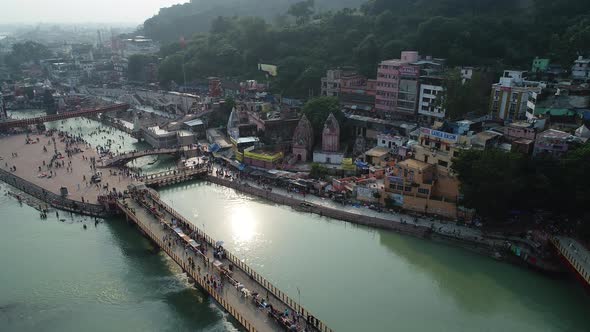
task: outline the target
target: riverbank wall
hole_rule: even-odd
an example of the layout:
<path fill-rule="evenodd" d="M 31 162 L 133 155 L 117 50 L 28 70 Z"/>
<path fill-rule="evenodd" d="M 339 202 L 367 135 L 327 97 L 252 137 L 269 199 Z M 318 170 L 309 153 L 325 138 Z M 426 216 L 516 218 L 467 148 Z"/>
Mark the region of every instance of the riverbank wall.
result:
<path fill-rule="evenodd" d="M 3 169 L 0 169 L 0 180 L 15 188 L 16 188 L 48 204 L 57 209 L 79 214 L 102 218 L 112 216 L 116 214 L 116 211 L 110 210 L 103 205 L 88 203 L 84 203 L 66 198 L 44 189 Z"/>
<path fill-rule="evenodd" d="M 398 222 L 393 220 L 361 215 L 315 204 L 299 199 L 275 193 L 270 191 L 222 178 L 210 174 L 205 177 L 209 182 L 268 200 L 278 204 L 288 205 L 298 211 L 313 213 L 324 216 L 356 224 L 379 228 L 417 237 L 429 239 L 435 242 L 460 248 L 504 262 L 528 268 L 544 273 L 561 273 L 561 268 L 536 256 L 534 264 L 512 255 L 509 249 L 499 246 L 494 246 L 479 238 L 471 238 L 467 236 L 457 236 L 444 234 L 433 231 L 430 227 L 419 226 L 412 224 Z"/>
<path fill-rule="evenodd" d="M 209 174 L 204 178 L 208 181 L 215 184 L 230 188 L 262 198 L 266 199 L 275 203 L 286 205 L 290 206 L 299 211 L 313 213 L 324 216 L 357 224 L 395 231 L 399 233 L 411 235 L 423 238 L 428 237 L 431 232 L 431 228 L 409 224 L 404 224 L 390 220 L 368 216 L 364 216 L 311 203 L 296 198 L 288 197 L 263 189 L 217 177 Z"/>

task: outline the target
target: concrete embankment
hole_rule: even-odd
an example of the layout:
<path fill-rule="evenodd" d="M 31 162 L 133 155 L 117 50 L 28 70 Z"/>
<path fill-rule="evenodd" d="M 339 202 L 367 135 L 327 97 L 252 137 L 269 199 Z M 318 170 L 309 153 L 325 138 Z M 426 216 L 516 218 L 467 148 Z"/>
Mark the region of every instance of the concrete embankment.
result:
<path fill-rule="evenodd" d="M 308 212 L 357 224 L 385 229 L 421 238 L 427 238 L 436 242 L 461 248 L 479 254 L 520 266 L 529 267 L 542 272 L 555 272 L 556 268 L 545 263 L 539 257 L 536 264 L 529 264 L 521 258 L 511 255 L 508 249 L 502 247 L 498 244 L 510 239 L 486 239 L 476 236 L 472 238 L 466 235 L 461 236 L 441 233 L 433 231 L 430 227 L 418 226 L 413 224 L 403 223 L 393 220 L 361 215 L 311 203 L 303 200 L 275 193 L 270 191 L 207 174 L 206 179 L 210 182 L 263 198 L 276 203 L 290 206 L 299 211 Z"/>
<path fill-rule="evenodd" d="M 48 191 L 13 174 L 0 168 L 0 180 L 50 205 L 55 208 L 75 213 L 97 217 L 108 217 L 114 215 L 115 212 L 107 210 L 103 205 L 87 203 L 84 203 L 66 198 L 60 196 L 52 192 Z"/>
<path fill-rule="evenodd" d="M 269 200 L 276 203 L 290 206 L 300 211 L 314 213 L 319 215 L 341 220 L 357 224 L 391 230 L 404 234 L 407 234 L 419 237 L 427 237 L 431 232 L 431 228 L 409 224 L 404 224 L 391 220 L 368 216 L 364 216 L 311 203 L 298 199 L 282 195 L 263 189 L 217 177 L 212 175 L 207 175 L 206 179 L 210 182 L 227 187 L 231 188 Z"/>

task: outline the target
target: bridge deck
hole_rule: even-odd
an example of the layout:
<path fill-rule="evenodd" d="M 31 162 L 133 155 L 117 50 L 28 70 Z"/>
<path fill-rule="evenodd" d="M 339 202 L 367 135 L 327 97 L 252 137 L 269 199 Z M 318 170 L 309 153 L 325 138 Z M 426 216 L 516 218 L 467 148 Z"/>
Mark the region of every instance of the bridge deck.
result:
<path fill-rule="evenodd" d="M 555 236 L 552 241 L 556 247 L 573 268 L 576 270 L 579 275 L 585 282 L 586 286 L 590 286 L 590 251 L 579 242 L 572 238 L 561 236 Z"/>
<path fill-rule="evenodd" d="M 125 110 L 129 108 L 129 104 L 116 104 L 108 106 L 94 109 L 88 109 L 71 112 L 47 115 L 33 118 L 24 119 L 9 121 L 0 122 L 0 129 L 3 129 L 19 127 L 25 127 L 31 125 L 60 120 L 77 117 L 85 116 L 107 112 L 122 110 Z"/>
<path fill-rule="evenodd" d="M 179 153 L 183 153 L 185 154 L 197 151 L 200 149 L 198 147 L 182 146 L 183 147 L 167 148 L 152 149 L 130 152 L 126 153 L 115 156 L 109 159 L 102 159 L 102 167 L 112 167 L 116 165 L 120 166 L 134 159 L 152 155 L 172 154 Z"/>
<path fill-rule="evenodd" d="M 226 250 L 226 258 L 215 258 L 213 254 L 215 241 L 191 224 L 187 223 L 183 230 L 185 234 L 193 234 L 200 246 L 205 248 L 204 256 L 197 251 L 187 249 L 187 242 L 173 231 L 172 219 L 178 219 L 180 223 L 184 223 L 177 213 L 164 203 L 149 195 L 145 195 L 140 198 L 128 199 L 119 202 L 120 208 L 132 219 L 161 247 L 229 312 L 249 331 L 273 331 L 285 329 L 295 321 L 292 315 L 294 308 L 304 313 L 294 327 L 294 331 L 332 331 L 320 321 L 307 323 L 305 317 L 309 316 L 308 312 Z M 231 284 L 238 281 L 253 294 L 258 293 L 260 299 L 265 299 L 267 304 L 271 304 L 277 315 L 274 319 L 269 313 L 271 308 L 262 309 L 254 301 L 254 297 L 245 298 L 241 292 Z M 216 290 L 206 283 L 204 276 L 213 275 L 224 280 L 223 287 Z M 219 261 L 226 270 L 232 265 L 231 279 L 223 276 L 222 271 L 214 266 Z M 290 311 L 289 319 L 282 323 L 278 313 L 286 310 Z M 195 267 L 191 268 L 189 262 L 189 258 L 194 262 Z M 153 213 L 155 206 L 157 211 Z"/>

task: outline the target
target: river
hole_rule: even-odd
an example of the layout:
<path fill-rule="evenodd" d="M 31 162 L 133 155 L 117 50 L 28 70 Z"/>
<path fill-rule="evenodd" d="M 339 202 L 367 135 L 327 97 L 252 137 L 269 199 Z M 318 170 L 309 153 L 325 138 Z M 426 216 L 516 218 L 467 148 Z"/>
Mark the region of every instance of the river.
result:
<path fill-rule="evenodd" d="M 567 280 L 554 280 L 530 271 L 444 245 L 299 212 L 239 193 L 227 188 L 201 182 L 194 182 L 160 190 L 162 198 L 215 238 L 295 299 L 309 309 L 336 331 L 588 331 L 587 318 L 590 314 L 589 300 L 578 285 Z M 0 249 L 0 325 L 3 331 L 105 331 L 234 331 L 237 325 L 219 310 L 205 294 L 189 285 L 178 269 L 161 253 L 152 255 L 148 241 L 117 217 L 96 225 L 88 217 L 68 216 L 62 223 L 51 213 L 48 220 L 40 220 L 37 211 L 3 194 L 0 198 Z M 77 119 L 49 125 L 78 128 L 85 134 L 100 126 L 97 122 Z M 151 165 L 153 171 L 167 168 L 171 161 Z M 135 142 L 125 139 L 125 148 L 138 148 Z M 114 130 L 110 136 L 125 135 Z M 98 134 L 95 143 L 104 144 Z M 87 222 L 88 230 L 83 229 L 81 222 Z"/>

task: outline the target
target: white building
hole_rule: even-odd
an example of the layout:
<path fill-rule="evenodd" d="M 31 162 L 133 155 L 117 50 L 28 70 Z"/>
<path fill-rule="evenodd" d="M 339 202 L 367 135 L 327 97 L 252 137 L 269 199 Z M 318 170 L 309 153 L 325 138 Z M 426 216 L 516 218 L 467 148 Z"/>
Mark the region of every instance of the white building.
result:
<path fill-rule="evenodd" d="M 573 78 L 581 79 L 585 79 L 590 78 L 590 58 L 584 58 L 580 55 L 577 60 L 575 60 L 574 64 L 571 69 Z"/>
<path fill-rule="evenodd" d="M 142 130 L 143 137 L 148 144 L 155 148 L 168 148 L 176 146 L 178 144 L 177 133 L 168 131 L 159 127 L 160 126 L 154 126 Z"/>
<path fill-rule="evenodd" d="M 546 84 L 536 81 L 529 81 L 525 79 L 526 71 L 521 71 L 505 70 L 498 83 L 492 84 L 490 108 L 492 115 L 503 120 L 512 121 L 526 118 L 527 113 L 533 113 L 536 102 L 537 95 L 541 93 Z"/>
<path fill-rule="evenodd" d="M 339 94 L 341 82 L 342 70 L 338 69 L 336 70 L 328 70 L 326 77 L 321 77 L 321 96 L 338 96 Z"/>
<path fill-rule="evenodd" d="M 398 151 L 399 147 L 403 146 L 408 140 L 408 138 L 406 137 L 390 135 L 391 134 L 378 134 L 377 137 L 377 146 L 380 147 L 384 147 L 390 149 L 390 151 L 395 155 Z"/>
<path fill-rule="evenodd" d="M 442 85 L 426 84 L 421 84 L 420 87 L 419 97 L 418 112 L 420 119 L 425 122 L 432 123 L 437 120 L 444 119 L 445 115 L 445 110 L 440 103 L 442 103 L 442 100 L 436 100 L 442 98 L 443 93 L 443 89 Z"/>

